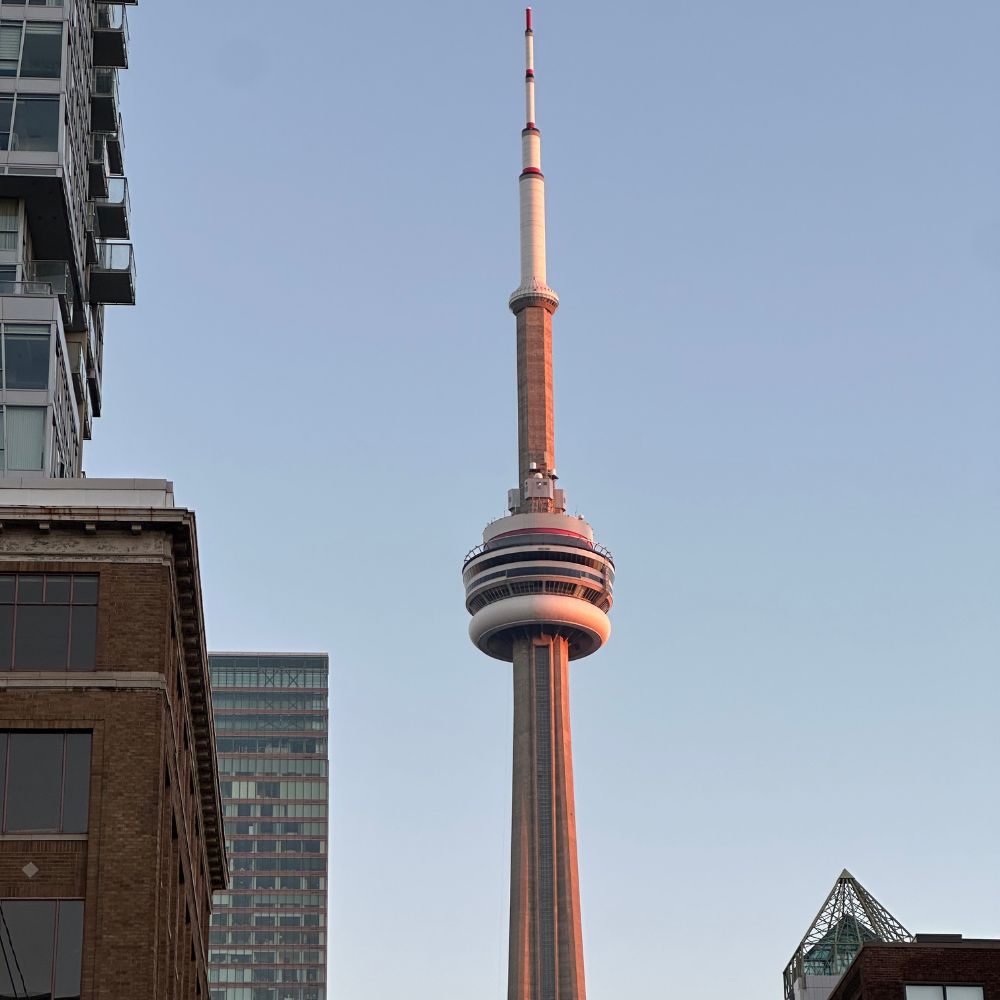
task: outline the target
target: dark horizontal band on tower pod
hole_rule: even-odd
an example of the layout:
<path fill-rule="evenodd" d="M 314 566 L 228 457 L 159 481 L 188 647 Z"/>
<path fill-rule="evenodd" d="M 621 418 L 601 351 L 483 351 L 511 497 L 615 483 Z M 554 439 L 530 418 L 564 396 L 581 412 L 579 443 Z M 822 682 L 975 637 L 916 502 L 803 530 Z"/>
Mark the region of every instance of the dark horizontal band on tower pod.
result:
<path fill-rule="evenodd" d="M 531 176 L 535 176 L 543 178 L 543 176 L 541 169 L 534 167 L 525 167 L 522 171 L 520 177 Z"/>
<path fill-rule="evenodd" d="M 526 72 L 526 78 L 534 78 L 535 74 L 533 70 L 531 69 L 527 69 Z"/>
<path fill-rule="evenodd" d="M 491 539 L 491 541 L 503 538 L 507 538 L 519 535 L 560 535 L 583 539 L 585 541 L 590 542 L 589 538 L 585 535 L 581 533 L 563 529 L 548 527 L 532 527 L 530 528 L 518 529 L 498 534 Z"/>
<path fill-rule="evenodd" d="M 528 122 L 525 127 L 522 131 L 522 135 L 528 132 L 538 132 L 539 130 L 534 122 Z"/>

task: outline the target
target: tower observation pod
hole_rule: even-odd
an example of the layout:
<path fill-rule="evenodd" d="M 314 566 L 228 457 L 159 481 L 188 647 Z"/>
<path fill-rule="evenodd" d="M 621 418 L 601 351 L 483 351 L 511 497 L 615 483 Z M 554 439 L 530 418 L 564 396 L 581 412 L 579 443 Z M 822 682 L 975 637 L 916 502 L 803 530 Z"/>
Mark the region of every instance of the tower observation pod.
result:
<path fill-rule="evenodd" d="M 585 1000 L 568 683 L 570 662 L 598 651 L 609 638 L 614 572 L 612 555 L 595 543 L 592 529 L 581 517 L 567 515 L 564 491 L 558 487 L 554 453 L 552 319 L 560 300 L 546 282 L 545 183 L 541 168 L 541 135 L 536 120 L 533 10 L 526 9 L 525 127 L 522 132 L 522 169 L 519 180 L 521 281 L 508 302 L 516 318 L 519 486 L 508 492 L 508 515 L 488 525 L 481 544 L 466 557 L 463 572 L 471 640 L 484 654 L 513 664 L 514 704 L 513 786 L 508 1000 Z"/>

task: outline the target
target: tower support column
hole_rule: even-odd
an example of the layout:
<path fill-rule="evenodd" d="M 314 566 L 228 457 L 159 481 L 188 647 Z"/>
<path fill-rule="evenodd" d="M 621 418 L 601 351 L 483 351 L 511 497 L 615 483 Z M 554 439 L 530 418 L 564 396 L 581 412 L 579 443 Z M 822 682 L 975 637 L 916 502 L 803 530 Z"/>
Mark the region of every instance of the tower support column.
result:
<path fill-rule="evenodd" d="M 566 638 L 543 634 L 513 641 L 514 718 L 510 936 L 508 1000 L 585 1000 L 582 940 L 568 688 L 569 648 Z"/>

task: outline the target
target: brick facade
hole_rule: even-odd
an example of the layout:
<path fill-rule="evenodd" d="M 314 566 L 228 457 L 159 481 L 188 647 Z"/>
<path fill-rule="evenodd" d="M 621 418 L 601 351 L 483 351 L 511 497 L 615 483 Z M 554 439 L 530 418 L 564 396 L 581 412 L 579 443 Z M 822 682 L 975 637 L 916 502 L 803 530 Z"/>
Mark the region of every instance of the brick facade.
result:
<path fill-rule="evenodd" d="M 208 996 L 207 951 L 212 892 L 226 883 L 210 703 L 205 709 L 208 685 L 193 517 L 188 511 L 44 511 L 0 507 L 0 573 L 85 573 L 98 575 L 96 670 L 81 673 L 0 671 L 0 730 L 84 730 L 92 733 L 88 833 L 77 835 L 0 835 L 0 899 L 84 898 L 82 999 L 113 1000 L 128 996 L 175 1000 Z M 38 870 L 31 877 L 22 870 L 29 864 Z"/>
<path fill-rule="evenodd" d="M 982 985 L 984 1000 L 1000 1000 L 1000 940 L 962 940 L 955 935 L 955 940 L 933 940 L 946 936 L 918 935 L 917 942 L 892 944 L 866 943 L 831 995 L 829 1000 L 905 1000 L 905 985 Z"/>

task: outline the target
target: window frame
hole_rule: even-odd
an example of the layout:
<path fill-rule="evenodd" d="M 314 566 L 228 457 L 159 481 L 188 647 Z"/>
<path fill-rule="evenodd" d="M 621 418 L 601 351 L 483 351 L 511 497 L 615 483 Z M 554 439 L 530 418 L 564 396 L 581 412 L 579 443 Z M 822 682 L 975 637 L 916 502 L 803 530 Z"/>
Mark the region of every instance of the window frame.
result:
<path fill-rule="evenodd" d="M 79 897 L 6 897 L 0 898 L 0 910 L 3 914 L 3 938 L 8 947 L 12 941 L 8 928 L 16 919 L 10 908 L 25 904 L 34 905 L 47 903 L 52 904 L 52 931 L 51 966 L 49 972 L 48 996 L 66 995 L 67 984 L 59 981 L 61 932 L 68 924 L 68 917 L 62 912 L 65 904 L 73 904 L 75 917 L 79 927 L 79 941 L 74 943 L 79 947 L 68 945 L 67 957 L 71 956 L 73 951 L 78 950 L 80 955 L 79 970 L 74 970 L 75 980 L 72 986 L 78 992 L 82 984 L 84 950 L 83 945 L 86 934 L 86 900 Z M 5 967 L 0 970 L 0 975 L 10 976 L 10 971 Z M 15 993 L 18 989 L 17 982 L 12 983 Z"/>
<path fill-rule="evenodd" d="M 35 392 L 48 394 L 52 384 L 52 354 L 53 328 L 51 323 L 39 322 L 2 322 L 0 327 L 0 387 L 5 392 Z M 25 338 L 30 337 L 45 338 L 47 343 L 45 381 L 43 386 L 8 386 L 8 375 L 10 367 L 7 359 L 8 335 Z M 0 233 L 6 232 L 0 229 Z"/>
<path fill-rule="evenodd" d="M 100 574 L 90 572 L 40 573 L 0 573 L 0 673 L 38 672 L 51 673 L 81 673 L 96 671 L 99 622 Z M 64 655 L 47 666 L 36 662 L 25 665 L 23 660 L 19 661 L 18 636 L 22 608 L 68 608 Z M 49 589 L 54 581 L 68 581 L 69 590 L 67 599 L 50 598 Z M 41 582 L 40 596 L 35 600 L 24 585 L 39 578 Z M 0 412 L 0 419 L 6 416 Z"/>
<path fill-rule="evenodd" d="M 940 1000 L 949 1000 L 949 990 L 958 988 L 963 989 L 977 989 L 981 992 L 979 1000 L 984 1000 L 985 994 L 985 985 L 981 983 L 965 983 L 953 982 L 949 983 L 931 982 L 910 982 L 904 984 L 904 1000 L 911 1000 L 910 991 L 911 987 L 926 989 L 937 989 L 941 991 Z"/>
<path fill-rule="evenodd" d="M 0 836 L 6 839 L 22 840 L 43 837 L 47 839 L 58 838 L 83 839 L 89 836 L 91 798 L 90 794 L 93 772 L 94 742 L 93 731 L 89 729 L 64 729 L 43 730 L 24 728 L 0 730 L 2 741 L 0 753 Z M 59 784 L 59 816 L 57 828 L 27 828 L 9 829 L 9 800 L 12 766 L 11 739 L 20 736 L 62 736 Z M 84 788 L 86 794 L 82 812 L 84 818 L 81 829 L 67 831 L 67 787 L 72 775 L 70 737 L 87 737 L 87 776 Z"/>

